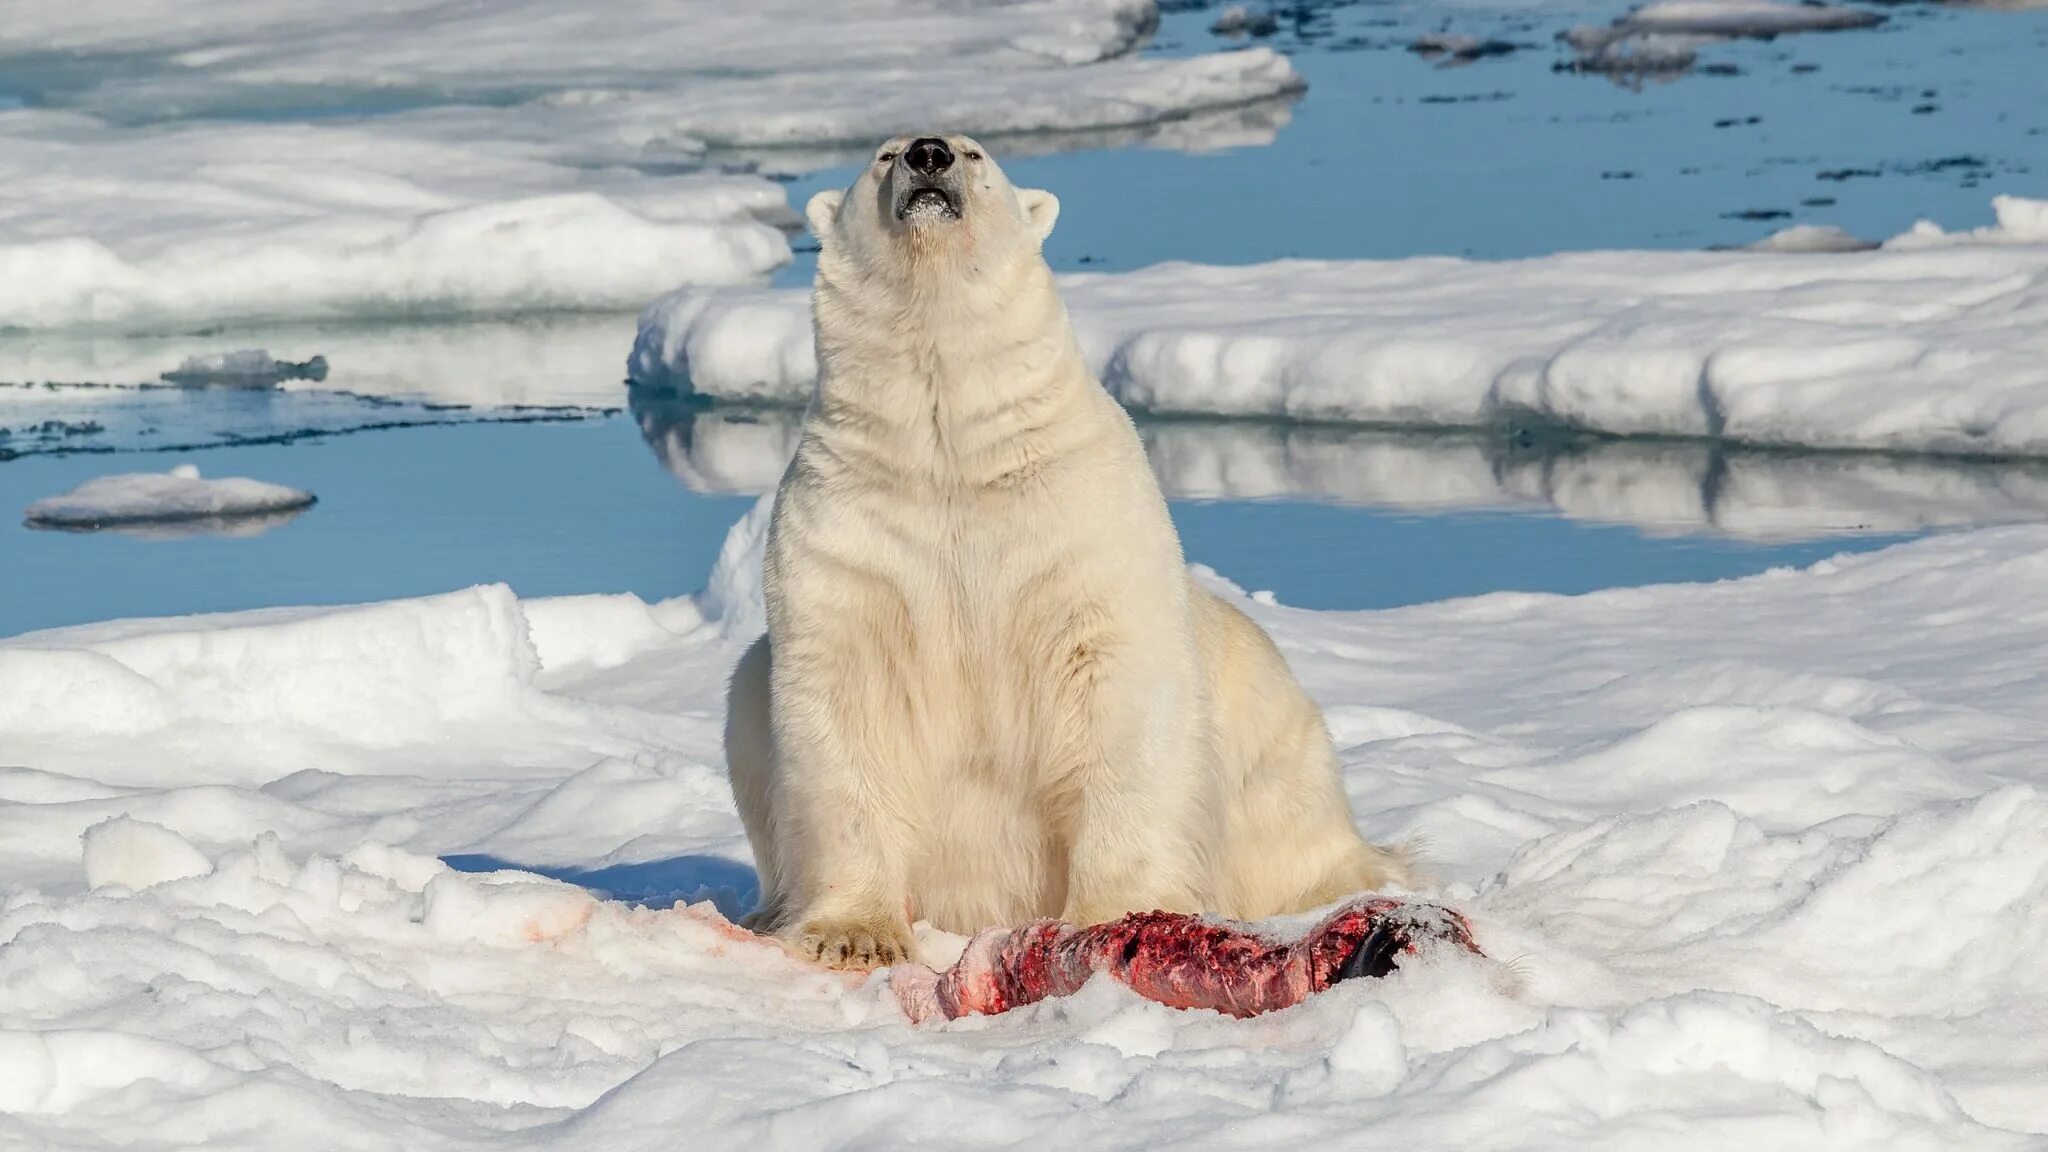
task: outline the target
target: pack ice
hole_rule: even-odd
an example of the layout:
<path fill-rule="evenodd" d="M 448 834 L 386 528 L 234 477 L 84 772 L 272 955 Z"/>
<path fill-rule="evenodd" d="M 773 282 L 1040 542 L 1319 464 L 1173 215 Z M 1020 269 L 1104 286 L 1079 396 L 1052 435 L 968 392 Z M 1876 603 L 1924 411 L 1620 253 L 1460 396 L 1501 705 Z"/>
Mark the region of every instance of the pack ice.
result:
<path fill-rule="evenodd" d="M 2025 455 L 2048 454 L 2048 200 L 1999 196 L 1996 225 L 1958 234 L 1924 223 L 1873 252 L 1586 252 L 1493 263 L 1430 257 L 1388 261 L 1285 261 L 1240 267 L 1167 264 L 1133 272 L 1063 276 L 1061 285 L 1084 349 L 1107 387 L 1129 407 L 1151 413 L 1270 417 L 1445 428 L 1533 422 L 1607 434 L 1706 437 L 1763 445 Z M 647 308 L 627 369 L 636 382 L 727 400 L 800 404 L 808 398 L 815 370 L 805 292 L 794 289 L 672 293 Z"/>
<path fill-rule="evenodd" d="M 1371 835 L 1417 840 L 1492 960 L 1444 952 L 1252 1022 L 1162 1008 L 1110 983 L 998 1017 L 913 1028 L 884 983 L 811 971 L 729 925 L 754 885 L 719 759 L 720 698 L 726 669 L 759 624 L 760 507 L 735 528 L 704 594 L 652 605 L 624 595 L 522 600 L 500 586 L 356 607 L 117 622 L 0 640 L 0 1056 L 0 1145 L 75 1148 L 328 1148 L 1011 1147 L 1055 1141 L 1076 1148 L 1355 1146 L 1418 1148 L 2024 1148 L 2048 1135 L 2048 1015 L 2047 528 L 1979 529 L 1748 580 L 1558 597 L 1507 593 L 1383 612 L 1306 613 L 1218 585 L 1269 629 L 1327 712 L 1352 801 Z M 926 932 L 923 958 L 943 964 L 962 942 Z"/>

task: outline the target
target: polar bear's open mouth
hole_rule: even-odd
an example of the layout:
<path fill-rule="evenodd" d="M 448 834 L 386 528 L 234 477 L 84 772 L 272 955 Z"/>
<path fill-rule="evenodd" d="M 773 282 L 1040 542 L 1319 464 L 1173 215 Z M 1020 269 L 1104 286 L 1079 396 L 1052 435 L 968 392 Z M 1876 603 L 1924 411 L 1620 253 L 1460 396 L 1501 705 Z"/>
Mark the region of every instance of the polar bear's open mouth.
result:
<path fill-rule="evenodd" d="M 922 187 L 910 191 L 904 198 L 898 209 L 898 218 L 907 221 L 931 219 L 959 219 L 959 211 L 952 197 L 942 190 L 934 187 Z"/>

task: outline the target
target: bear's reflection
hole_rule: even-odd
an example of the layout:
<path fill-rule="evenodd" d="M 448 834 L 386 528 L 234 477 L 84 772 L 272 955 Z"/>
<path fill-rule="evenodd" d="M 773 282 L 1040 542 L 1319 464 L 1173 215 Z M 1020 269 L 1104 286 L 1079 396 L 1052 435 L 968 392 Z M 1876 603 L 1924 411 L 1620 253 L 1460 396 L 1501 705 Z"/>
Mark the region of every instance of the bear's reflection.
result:
<path fill-rule="evenodd" d="M 1139 420 L 1139 428 L 1155 473 L 1169 499 L 1257 500 L 1298 499 L 1423 512 L 1480 509 L 1551 511 L 1574 519 L 1634 525 L 1656 534 L 1710 534 L 1764 540 L 1857 534 L 1891 534 L 1970 524 L 2048 520 L 2048 462 L 2002 462 L 1870 453 L 1795 453 L 1697 441 L 1620 440 L 1508 432 L 1419 432 L 1237 420 Z M 698 400 L 635 388 L 629 405 L 645 439 L 665 468 L 694 491 L 759 494 L 773 489 L 796 446 L 802 412 L 793 408 L 714 406 Z"/>

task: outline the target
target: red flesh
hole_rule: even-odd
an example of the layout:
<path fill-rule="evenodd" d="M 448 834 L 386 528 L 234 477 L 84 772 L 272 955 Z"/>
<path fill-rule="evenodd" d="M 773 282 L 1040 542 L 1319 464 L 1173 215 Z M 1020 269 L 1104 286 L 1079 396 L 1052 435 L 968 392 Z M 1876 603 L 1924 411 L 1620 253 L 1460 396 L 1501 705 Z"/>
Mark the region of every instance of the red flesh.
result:
<path fill-rule="evenodd" d="M 1076 991 L 1097 973 L 1106 973 L 1151 1000 L 1181 1009 L 1209 1009 L 1241 1018 L 1289 1006 L 1338 982 L 1346 962 L 1376 930 L 1388 935 L 1398 954 L 1413 954 L 1421 940 L 1445 940 L 1478 955 L 1465 918 L 1447 908 L 1383 898 L 1364 898 L 1341 907 L 1296 941 L 1277 941 L 1245 926 L 1169 912 L 1133 913 L 1113 922 L 1083 928 L 1047 919 L 1012 930 L 992 930 L 976 936 L 955 966 L 934 976 L 929 970 L 899 969 L 892 978 L 906 1010 L 915 1019 L 996 1013 Z"/>

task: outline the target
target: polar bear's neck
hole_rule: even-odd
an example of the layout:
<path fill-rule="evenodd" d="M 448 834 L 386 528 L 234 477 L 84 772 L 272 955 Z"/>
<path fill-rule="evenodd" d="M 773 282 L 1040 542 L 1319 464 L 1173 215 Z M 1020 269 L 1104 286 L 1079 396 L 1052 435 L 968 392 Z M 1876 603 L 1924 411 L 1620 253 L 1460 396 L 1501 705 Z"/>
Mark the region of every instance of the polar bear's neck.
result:
<path fill-rule="evenodd" d="M 817 433 L 832 439 L 834 450 L 894 473 L 926 474 L 934 479 L 988 482 L 1068 449 L 1088 421 L 1073 418 L 1094 408 L 1101 389 L 1088 371 L 1049 272 L 1042 260 L 1023 261 L 1013 276 L 955 284 L 941 291 L 920 284 L 903 287 L 838 277 L 822 268 L 813 299 L 820 372 L 812 422 Z"/>

